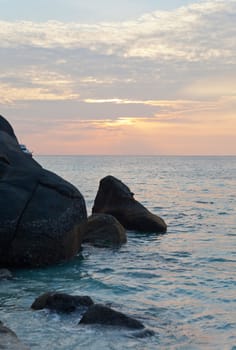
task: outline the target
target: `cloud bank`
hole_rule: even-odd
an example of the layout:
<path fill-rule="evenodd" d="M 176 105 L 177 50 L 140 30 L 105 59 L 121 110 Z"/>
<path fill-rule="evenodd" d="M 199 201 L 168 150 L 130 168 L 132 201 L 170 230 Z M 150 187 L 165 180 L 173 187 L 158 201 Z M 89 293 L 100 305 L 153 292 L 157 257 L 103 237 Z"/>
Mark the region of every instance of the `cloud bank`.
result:
<path fill-rule="evenodd" d="M 159 59 L 178 59 L 190 61 L 198 61 L 215 59 L 220 57 L 226 59 L 229 63 L 235 56 L 235 45 L 234 41 L 236 13 L 236 4 L 234 0 L 226 1 L 207 1 L 180 8 L 172 12 L 162 11 L 155 12 L 141 16 L 136 21 L 90 24 L 64 23 L 57 21 L 50 21 L 43 23 L 35 23 L 27 21 L 13 22 L 14 23 L 0 21 L 0 37 L 1 47 L 9 48 L 20 46 L 26 46 L 41 47 L 46 49 L 59 47 L 66 49 L 76 48 L 87 49 L 101 54 L 128 57 Z"/>

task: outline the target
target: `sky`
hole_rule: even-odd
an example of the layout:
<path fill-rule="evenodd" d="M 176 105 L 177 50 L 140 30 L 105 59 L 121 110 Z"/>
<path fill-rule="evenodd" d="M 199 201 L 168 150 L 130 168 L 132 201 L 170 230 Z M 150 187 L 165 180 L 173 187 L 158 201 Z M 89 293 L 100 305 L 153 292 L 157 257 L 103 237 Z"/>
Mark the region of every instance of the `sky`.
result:
<path fill-rule="evenodd" d="M 117 1 L 95 0 L 0 0 L 0 113 L 11 123 L 20 142 L 25 144 L 36 154 L 91 154 L 178 155 L 236 155 L 236 0 L 121 0 Z"/>

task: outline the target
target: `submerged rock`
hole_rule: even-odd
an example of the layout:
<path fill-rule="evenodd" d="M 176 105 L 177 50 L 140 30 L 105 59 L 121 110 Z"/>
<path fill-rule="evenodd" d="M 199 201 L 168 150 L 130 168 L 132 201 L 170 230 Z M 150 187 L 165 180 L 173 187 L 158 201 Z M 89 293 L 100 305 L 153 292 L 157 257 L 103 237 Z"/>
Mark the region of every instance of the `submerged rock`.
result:
<path fill-rule="evenodd" d="M 13 277 L 11 272 L 7 269 L 2 268 L 1 270 L 0 268 L 0 280 L 7 279 L 12 279 Z"/>
<path fill-rule="evenodd" d="M 35 300 L 31 306 L 32 310 L 38 310 L 47 309 L 52 310 L 57 312 L 70 313 L 77 310 L 83 315 L 79 323 L 80 324 L 97 324 L 111 326 L 117 326 L 137 330 L 143 330 L 144 326 L 141 322 L 133 318 L 115 310 L 107 306 L 100 304 L 94 304 L 93 300 L 88 296 L 74 296 L 63 293 L 52 292 L 48 292 L 41 295 L 37 298 Z M 137 337 L 144 337 L 145 335 L 137 333 Z"/>
<path fill-rule="evenodd" d="M 155 332 L 153 330 L 147 329 L 143 329 L 143 330 L 135 332 L 133 335 L 135 338 L 140 338 L 140 339 L 153 336 L 155 335 Z"/>
<path fill-rule="evenodd" d="M 15 333 L 10 329 L 2 324 L 1 320 L 0 322 L 0 349 L 5 350 L 29 350 L 29 348 L 20 342 Z"/>
<path fill-rule="evenodd" d="M 8 122 L 0 115 L 0 266 L 9 267 L 9 266 L 20 267 L 30 266 L 33 267 L 51 264 L 68 259 L 75 255 L 80 249 L 82 240 L 82 236 L 80 230 L 80 225 L 83 220 L 87 218 L 86 208 L 84 199 L 80 192 L 71 184 L 55 174 L 42 168 L 33 158 L 21 151 L 19 144 L 12 128 Z"/>
<path fill-rule="evenodd" d="M 120 312 L 114 310 L 104 305 L 99 304 L 95 304 L 91 306 L 90 306 L 83 316 L 79 323 L 80 324 L 97 324 L 123 327 L 133 329 L 140 329 L 144 328 L 143 324 L 139 321 L 135 319 Z"/>
<path fill-rule="evenodd" d="M 43 294 L 37 298 L 36 298 L 31 307 L 32 309 L 37 310 L 43 309 L 45 308 L 59 312 L 63 312 L 68 313 L 72 312 L 81 307 L 87 307 L 93 305 L 93 303 L 92 299 L 88 296 L 73 296 L 63 293 L 59 293 L 49 292 Z"/>
<path fill-rule="evenodd" d="M 87 218 L 87 221 L 83 225 L 83 242 L 88 242 L 96 246 L 104 247 L 111 246 L 117 246 L 127 242 L 126 232 L 124 228 L 118 221 L 115 217 L 107 214 L 95 214 Z"/>
<path fill-rule="evenodd" d="M 144 206 L 134 199 L 134 195 L 126 185 L 116 178 L 112 176 L 107 176 L 101 180 L 92 211 L 92 213 L 104 213 L 113 215 L 126 229 L 139 231 L 142 232 L 146 232 L 165 233 L 167 229 L 167 226 L 163 219 L 147 210 Z"/>

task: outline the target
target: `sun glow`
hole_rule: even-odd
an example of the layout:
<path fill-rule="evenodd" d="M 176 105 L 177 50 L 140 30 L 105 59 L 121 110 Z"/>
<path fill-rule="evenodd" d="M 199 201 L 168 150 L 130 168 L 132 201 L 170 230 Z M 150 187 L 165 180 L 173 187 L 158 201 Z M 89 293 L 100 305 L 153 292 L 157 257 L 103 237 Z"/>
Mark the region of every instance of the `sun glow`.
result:
<path fill-rule="evenodd" d="M 127 126 L 136 125 L 137 123 L 137 119 L 133 118 L 123 117 L 125 118 L 118 118 L 117 120 L 113 120 L 107 121 L 102 122 L 102 125 L 106 127 L 112 127 Z"/>

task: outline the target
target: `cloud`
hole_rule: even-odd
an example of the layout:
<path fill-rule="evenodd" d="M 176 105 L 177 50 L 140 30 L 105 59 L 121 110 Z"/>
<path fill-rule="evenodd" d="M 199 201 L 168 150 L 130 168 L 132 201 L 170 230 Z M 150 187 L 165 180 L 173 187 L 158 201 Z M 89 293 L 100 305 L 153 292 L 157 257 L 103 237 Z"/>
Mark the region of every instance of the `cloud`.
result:
<path fill-rule="evenodd" d="M 12 22 L 0 21 L 0 51 L 1 57 L 0 80 L 2 84 L 7 84 L 4 100 L 19 100 L 22 95 L 24 101 L 28 93 L 30 100 L 46 98 L 53 100 L 55 95 L 56 99 L 67 100 L 76 99 L 79 95 L 83 101 L 117 100 L 116 105 L 128 103 L 131 101 L 165 99 L 200 99 L 201 82 L 208 79 L 209 75 L 224 74 L 227 66 L 230 74 L 235 68 L 236 46 L 235 40 L 236 34 L 235 22 L 236 18 L 236 0 L 209 0 L 187 6 L 171 11 L 157 11 L 142 16 L 132 21 L 90 24 L 66 23 L 55 21 L 37 23 L 28 21 Z M 154 104 L 145 101 L 146 105 Z M 19 93 L 14 89 L 20 89 Z"/>
<path fill-rule="evenodd" d="M 90 76 L 85 76 L 87 77 L 83 77 L 79 80 L 80 82 L 81 83 L 85 85 L 93 84 L 100 85 L 110 85 L 116 83 L 120 83 L 124 84 L 129 83 L 135 83 L 135 80 L 130 78 L 123 79 L 115 77 L 109 76 L 98 77 Z"/>
<path fill-rule="evenodd" d="M 202 102 L 194 100 L 132 100 L 126 99 L 114 98 L 112 99 L 85 99 L 84 102 L 87 103 L 96 104 L 111 103 L 120 105 L 143 105 L 159 107 L 166 107 L 175 109 L 180 107 L 181 108 L 191 106 L 197 106 Z M 211 108 L 213 108 L 213 103 L 208 103 L 208 109 L 211 105 Z"/>
<path fill-rule="evenodd" d="M 16 70 L 13 69 L 9 72 L 0 73 L 0 91 L 1 89 L 0 103 L 10 104 L 16 101 L 34 101 L 38 100 L 45 101 L 71 100 L 79 98 L 79 94 L 73 91 L 73 80 L 68 76 L 45 70 L 41 70 L 37 67 L 31 66 L 26 69 Z"/>
<path fill-rule="evenodd" d="M 165 123 L 165 124 L 169 123 L 173 124 L 174 123 L 186 122 L 190 123 L 194 121 L 195 122 L 202 122 L 202 118 L 199 116 L 196 120 L 196 112 L 199 114 L 208 111 L 216 111 L 221 105 L 225 103 L 221 98 L 217 101 L 187 100 L 133 100 L 114 98 L 112 99 L 85 99 L 84 102 L 91 104 L 104 104 L 125 105 L 132 106 L 141 105 L 149 107 L 155 107 L 156 109 L 149 110 L 147 108 L 145 113 L 149 113 L 149 117 L 145 117 L 144 115 L 129 117 L 129 120 L 136 120 L 148 122 L 149 119 L 151 123 L 152 122 Z M 191 114 L 194 119 L 191 121 Z M 134 106 L 131 110 L 135 111 Z"/>
<path fill-rule="evenodd" d="M 51 91 L 50 89 L 42 88 L 18 88 L 11 86 L 8 84 L 1 84 L 0 82 L 0 88 L 1 92 L 0 103 L 3 104 L 10 104 L 16 101 L 34 101 L 39 100 L 46 101 L 69 100 L 78 99 L 79 95 L 77 94 L 71 93 L 68 91 L 62 91 L 64 92 L 58 91 Z"/>
<path fill-rule="evenodd" d="M 91 51 L 106 55 L 114 55 L 128 58 L 169 59 L 175 59 L 189 61 L 216 60 L 224 58 L 227 62 L 231 62 L 235 57 L 236 49 L 234 40 L 236 32 L 234 23 L 236 19 L 236 2 L 232 0 L 210 0 L 183 7 L 173 11 L 159 11 L 144 15 L 133 21 L 90 24 L 66 23 L 55 21 L 50 21 L 42 23 L 35 23 L 27 21 L 13 22 L 0 21 L 0 38 L 1 46 L 6 48 L 24 46 L 51 48 L 61 47 L 66 49 L 77 48 L 89 49 Z"/>

